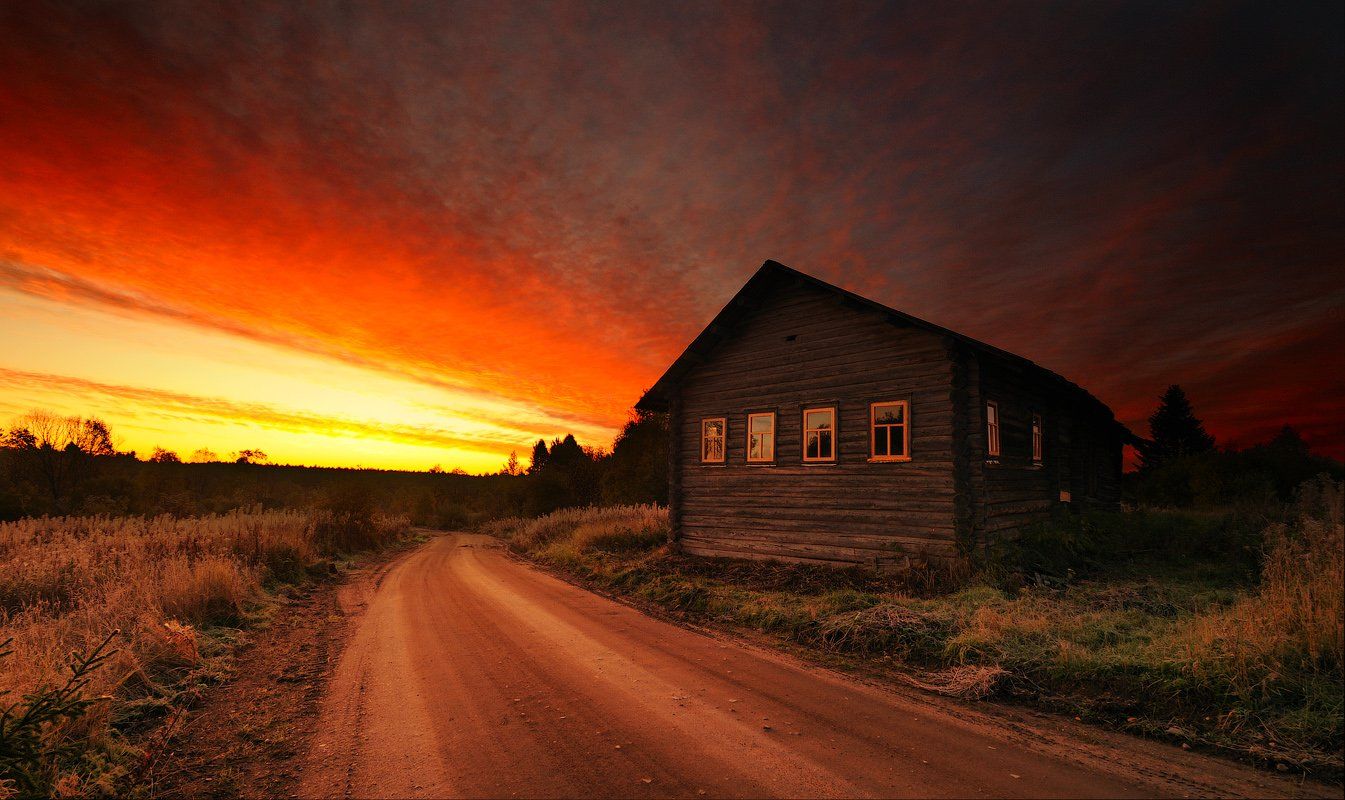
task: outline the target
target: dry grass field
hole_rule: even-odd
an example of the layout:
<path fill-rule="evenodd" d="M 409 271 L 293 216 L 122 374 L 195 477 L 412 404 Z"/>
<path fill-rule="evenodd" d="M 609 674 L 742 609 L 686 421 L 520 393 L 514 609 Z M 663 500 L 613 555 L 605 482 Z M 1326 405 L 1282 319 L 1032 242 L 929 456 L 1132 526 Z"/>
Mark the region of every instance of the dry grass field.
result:
<path fill-rule="evenodd" d="M 1341 484 L 1323 480 L 1304 485 L 1296 505 L 1262 516 L 1137 512 L 1062 523 L 1068 530 L 1046 530 L 1025 538 L 1014 559 L 1032 561 L 1024 549 L 1064 538 L 1079 570 L 1063 569 L 1065 580 L 1026 580 L 989 563 L 973 576 L 882 576 L 806 566 L 690 559 L 668 552 L 666 512 L 651 506 L 563 511 L 540 519 L 497 521 L 487 530 L 510 541 L 512 549 L 592 585 L 687 617 L 766 632 L 829 657 L 894 667 L 911 682 L 962 696 L 997 694 L 1176 743 L 1234 753 L 1259 763 L 1339 779 L 1345 710 L 1342 670 L 1345 659 L 1345 536 Z"/>
<path fill-rule="evenodd" d="M 240 511 L 204 517 L 69 517 L 29 519 L 0 524 L 0 642 L 8 641 L 9 654 L 0 661 L 0 709 L 14 705 L 6 730 L 15 738 L 14 720 L 26 704 L 19 698 L 65 682 L 72 653 L 88 653 L 114 631 L 107 661 L 91 673 L 83 694 L 106 698 L 89 706 L 80 718 L 56 720 L 41 730 L 43 756 L 35 761 L 17 758 L 0 740 L 0 775 L 13 775 L 0 792 L 92 796 L 119 794 L 154 755 L 134 734 L 150 731 L 190 697 L 194 688 L 217 681 L 227 669 L 227 654 L 238 637 L 238 628 L 262 618 L 268 597 L 327 569 L 336 556 L 386 546 L 407 534 L 407 520 L 358 509 L 341 510 Z"/>

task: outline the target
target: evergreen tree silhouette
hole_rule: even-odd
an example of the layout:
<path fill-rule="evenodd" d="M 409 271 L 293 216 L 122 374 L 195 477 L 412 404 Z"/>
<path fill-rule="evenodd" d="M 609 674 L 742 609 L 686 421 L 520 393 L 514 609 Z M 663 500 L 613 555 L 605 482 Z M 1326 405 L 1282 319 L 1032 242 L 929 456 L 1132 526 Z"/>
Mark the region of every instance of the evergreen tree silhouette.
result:
<path fill-rule="evenodd" d="M 567 434 L 563 439 L 557 442 L 553 442 L 547 459 L 547 463 L 559 469 L 569 470 L 589 460 L 588 456 L 572 434 Z"/>
<path fill-rule="evenodd" d="M 1148 471 L 1162 466 L 1178 458 L 1208 452 L 1214 448 L 1215 440 L 1204 430 L 1202 422 L 1195 416 L 1191 403 L 1179 385 L 1171 385 L 1162 396 L 1158 408 L 1149 419 L 1150 440 L 1140 446 L 1141 470 Z"/>
<path fill-rule="evenodd" d="M 549 455 L 546 442 L 542 439 L 539 439 L 532 448 L 531 463 L 527 471 L 530 474 L 537 474 L 545 467 L 548 461 Z"/>
<path fill-rule="evenodd" d="M 666 504 L 668 487 L 668 418 L 666 414 L 635 410 L 616 439 L 601 480 L 601 498 L 603 502 L 613 504 L 655 503 Z"/>

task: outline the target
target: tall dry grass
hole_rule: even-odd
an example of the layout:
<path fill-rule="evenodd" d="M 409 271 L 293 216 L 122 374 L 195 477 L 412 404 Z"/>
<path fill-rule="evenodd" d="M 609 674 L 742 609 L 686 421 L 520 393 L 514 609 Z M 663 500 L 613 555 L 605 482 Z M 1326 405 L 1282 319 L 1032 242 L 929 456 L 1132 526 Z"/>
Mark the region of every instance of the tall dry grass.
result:
<path fill-rule="evenodd" d="M 1303 692 L 1302 679 L 1327 681 L 1338 687 L 1345 664 L 1345 484 L 1320 480 L 1303 485 L 1295 508 L 1297 520 L 1269 525 L 1265 534 L 1265 554 L 1259 588 L 1223 611 L 1198 617 L 1176 637 L 1193 672 L 1199 675 L 1218 674 L 1240 694 L 1251 699 L 1269 699 L 1275 694 Z"/>
<path fill-rule="evenodd" d="M 383 546 L 401 537 L 408 527 L 405 518 L 328 510 L 286 511 L 242 510 L 220 515 L 186 518 L 163 516 L 149 518 L 85 517 L 36 518 L 0 524 L 0 642 L 12 638 L 11 653 L 0 666 L 0 706 L 63 678 L 71 652 L 86 652 L 114 630 L 120 630 L 114 656 L 94 675 L 89 691 L 112 697 L 79 723 L 79 730 L 52 732 L 59 736 L 99 741 L 126 702 L 171 695 L 175 681 L 199 664 L 198 635 L 203 626 L 239 624 L 270 582 L 299 580 L 307 569 L 333 554 Z"/>
<path fill-rule="evenodd" d="M 535 519 L 509 518 L 485 524 L 483 531 L 509 540 L 511 547 L 519 551 L 540 553 L 549 549 L 563 549 L 577 553 L 586 551 L 615 552 L 647 550 L 667 541 L 669 526 L 667 509 L 656 505 L 633 505 L 563 509 Z"/>

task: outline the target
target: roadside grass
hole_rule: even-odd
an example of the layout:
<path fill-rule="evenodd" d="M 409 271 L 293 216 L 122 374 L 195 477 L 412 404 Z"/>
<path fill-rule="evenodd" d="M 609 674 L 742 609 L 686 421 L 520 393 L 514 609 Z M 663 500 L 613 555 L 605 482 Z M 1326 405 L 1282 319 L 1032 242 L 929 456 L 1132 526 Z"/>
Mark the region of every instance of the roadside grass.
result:
<path fill-rule="evenodd" d="M 322 575 L 330 574 L 351 553 L 385 547 L 403 538 L 409 530 L 405 519 L 377 514 L 357 499 L 334 501 L 326 509 L 277 511 L 245 510 L 205 517 L 72 517 L 28 519 L 0 524 L 0 642 L 10 641 L 0 665 L 0 712 L 10 708 L 11 731 L 24 712 L 40 705 L 68 679 L 72 654 L 87 654 L 114 632 L 101 663 L 88 673 L 80 695 L 96 699 L 74 715 L 44 722 L 37 731 L 41 745 L 35 754 L 8 758 L 0 740 L 0 799 L 10 794 L 79 797 L 117 796 L 141 790 L 140 782 L 159 756 L 150 733 L 164 725 L 206 687 L 228 678 L 233 648 L 243 639 L 245 627 L 264 623 L 277 598 Z"/>
<path fill-rule="evenodd" d="M 889 575 L 770 562 L 691 558 L 669 551 L 666 510 L 648 506 L 563 511 L 537 520 L 501 520 L 483 530 L 508 540 L 512 550 L 597 588 L 694 620 L 752 629 L 828 655 L 897 669 L 898 678 L 930 690 L 971 699 L 996 694 L 1167 741 L 1228 751 L 1268 766 L 1280 765 L 1339 780 L 1342 772 L 1345 546 L 1341 485 L 1319 480 L 1304 487 L 1294 507 L 1251 513 L 1137 512 L 1064 518 L 1030 531 L 986 558 L 971 575 L 923 573 Z"/>

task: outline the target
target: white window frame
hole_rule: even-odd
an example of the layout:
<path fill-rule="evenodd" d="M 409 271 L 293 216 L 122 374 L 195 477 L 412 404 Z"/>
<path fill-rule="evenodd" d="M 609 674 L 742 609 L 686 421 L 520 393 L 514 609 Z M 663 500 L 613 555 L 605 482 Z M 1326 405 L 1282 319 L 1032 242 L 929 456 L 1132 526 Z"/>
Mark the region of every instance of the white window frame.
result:
<path fill-rule="evenodd" d="M 985 404 L 986 422 L 986 460 L 997 461 L 1001 455 L 1001 433 L 1002 423 L 998 401 L 993 400 L 987 400 Z"/>
<path fill-rule="evenodd" d="M 902 462 L 911 460 L 910 449 L 910 405 L 908 400 L 890 400 L 870 403 L 870 461 L 877 462 Z M 877 420 L 877 408 L 885 406 L 901 406 L 902 424 L 888 424 L 878 425 Z M 902 427 L 902 455 L 891 455 L 891 428 Z M 878 455 L 876 445 L 880 426 L 886 429 L 883 433 L 887 436 L 889 454 L 884 455 Z"/>
<path fill-rule="evenodd" d="M 712 417 L 701 419 L 701 427 L 700 450 L 701 464 L 726 464 L 728 434 L 727 417 Z M 713 438 L 717 438 L 719 442 L 719 459 L 707 458 L 707 442 Z M 707 434 L 708 425 L 717 421 L 720 425 L 720 433 L 717 437 L 712 437 Z"/>
<path fill-rule="evenodd" d="M 1044 422 L 1042 414 L 1033 412 L 1031 422 L 1031 433 L 1032 463 L 1036 466 L 1041 466 L 1044 462 Z"/>
<path fill-rule="evenodd" d="M 745 440 L 746 448 L 746 459 L 747 463 L 759 464 L 772 463 L 776 460 L 776 412 L 756 412 L 747 414 L 746 436 Z M 768 444 L 768 457 L 752 458 L 752 440 L 754 436 L 762 436 L 764 442 Z M 763 433 L 753 432 L 753 421 L 758 418 L 770 418 L 770 432 Z"/>
<path fill-rule="evenodd" d="M 837 462 L 838 436 L 838 408 L 833 405 L 805 407 L 801 415 L 801 458 L 804 463 L 833 463 Z M 825 456 L 809 457 L 807 453 L 808 436 L 809 432 L 819 432 L 829 429 L 831 445 L 829 455 Z M 831 413 L 831 425 L 830 429 L 820 428 L 809 428 L 807 423 L 809 414 L 823 411 Z"/>

